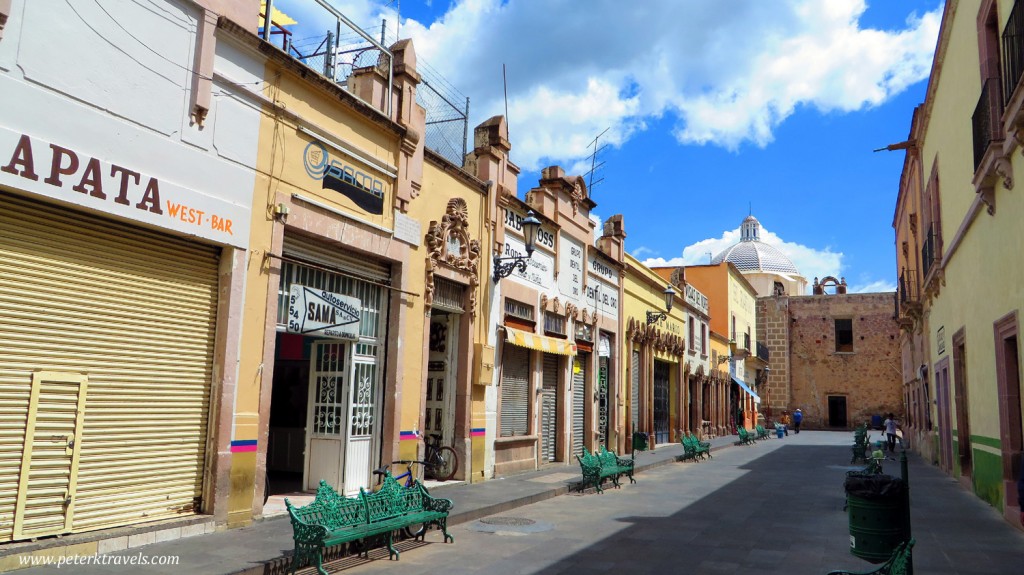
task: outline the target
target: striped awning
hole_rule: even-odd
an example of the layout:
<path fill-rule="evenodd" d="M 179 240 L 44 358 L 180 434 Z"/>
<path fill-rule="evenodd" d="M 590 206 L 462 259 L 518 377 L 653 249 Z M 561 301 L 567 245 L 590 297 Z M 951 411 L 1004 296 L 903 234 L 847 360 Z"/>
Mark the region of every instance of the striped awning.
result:
<path fill-rule="evenodd" d="M 565 340 L 540 335 L 509 327 L 504 327 L 507 341 L 512 344 L 521 347 L 559 355 L 573 356 L 577 354 L 577 349 L 575 343 Z"/>
<path fill-rule="evenodd" d="M 748 386 L 744 382 L 740 380 L 735 377 L 732 377 L 733 381 L 742 389 L 752 397 L 756 403 L 760 403 L 760 399 L 758 395 Z"/>

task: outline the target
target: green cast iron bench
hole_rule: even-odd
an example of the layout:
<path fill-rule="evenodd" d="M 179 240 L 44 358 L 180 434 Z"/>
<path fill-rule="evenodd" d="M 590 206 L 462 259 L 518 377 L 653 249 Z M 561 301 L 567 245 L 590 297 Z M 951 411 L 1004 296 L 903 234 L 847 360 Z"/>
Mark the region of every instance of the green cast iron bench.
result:
<path fill-rule="evenodd" d="M 588 485 L 593 485 L 597 493 L 603 493 L 602 484 L 604 479 L 609 478 L 616 488 L 620 487 L 619 476 L 624 474 L 628 476 L 632 484 L 636 482 L 633 476 L 634 463 L 632 459 L 621 458 L 601 447 L 599 453 L 591 453 L 584 447 L 581 455 L 575 455 L 580 464 L 583 478 L 581 487 L 585 490 Z"/>
<path fill-rule="evenodd" d="M 710 443 L 700 441 L 696 436 L 689 433 L 680 432 L 680 441 L 685 451 L 681 457 L 682 460 L 712 457 L 710 453 Z"/>
<path fill-rule="evenodd" d="M 757 437 L 756 438 L 760 440 L 763 439 L 770 439 L 771 435 L 762 425 L 758 424 L 756 426 Z"/>
<path fill-rule="evenodd" d="M 845 570 L 834 570 L 829 572 L 828 575 L 908 575 L 911 562 L 912 553 L 912 549 L 915 543 L 915 539 L 910 539 L 908 542 L 902 543 L 896 547 L 889 559 L 875 570 L 864 572 L 856 572 Z"/>
<path fill-rule="evenodd" d="M 390 558 L 400 558 L 393 546 L 394 531 L 416 524 L 437 524 L 442 530 L 445 542 L 455 541 L 447 531 L 447 518 L 453 504 L 450 500 L 431 497 L 418 481 L 408 487 L 401 485 L 387 472 L 379 490 L 375 492 L 361 491 L 357 498 L 347 498 L 339 494 L 322 479 L 313 502 L 303 507 L 295 507 L 286 497 L 285 502 L 292 523 L 295 546 L 291 570 L 293 575 L 299 567 L 314 559 L 319 575 L 328 575 L 322 565 L 324 549 L 331 546 L 360 541 L 373 536 L 384 535 Z"/>
<path fill-rule="evenodd" d="M 734 444 L 739 445 L 750 445 L 754 444 L 756 440 L 754 435 L 748 432 L 742 427 L 737 427 L 737 433 L 740 440 Z"/>

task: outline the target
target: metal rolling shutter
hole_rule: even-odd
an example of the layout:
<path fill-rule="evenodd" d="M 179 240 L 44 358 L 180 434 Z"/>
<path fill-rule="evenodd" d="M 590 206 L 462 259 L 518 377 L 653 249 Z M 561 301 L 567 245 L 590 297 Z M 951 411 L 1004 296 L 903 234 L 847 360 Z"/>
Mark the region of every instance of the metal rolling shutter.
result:
<path fill-rule="evenodd" d="M 631 408 L 631 424 L 633 428 L 632 432 L 641 430 L 639 419 L 640 389 L 640 355 L 639 351 L 632 351 L 631 370 L 630 398 Z"/>
<path fill-rule="evenodd" d="M 389 282 L 391 278 L 390 265 L 352 251 L 340 245 L 334 247 L 315 240 L 307 240 L 301 236 L 285 234 L 283 245 L 283 252 L 287 256 L 315 263 L 325 263 L 365 279 L 378 282 Z"/>
<path fill-rule="evenodd" d="M 506 343 L 503 348 L 501 394 L 500 436 L 505 437 L 516 435 L 524 435 L 528 434 L 529 368 L 529 350 Z"/>
<path fill-rule="evenodd" d="M 543 354 L 543 361 L 542 384 L 543 385 L 542 406 L 542 448 L 541 457 L 543 462 L 554 461 L 556 453 L 557 423 L 557 397 L 558 375 L 558 356 L 553 354 Z"/>
<path fill-rule="evenodd" d="M 583 359 L 577 358 L 574 359 L 575 363 L 573 371 L 572 386 L 572 395 L 573 399 L 572 410 L 572 455 L 581 455 L 584 444 L 585 422 L 585 367 L 588 356 L 583 356 Z"/>
<path fill-rule="evenodd" d="M 88 382 L 73 507 L 72 531 L 78 532 L 153 520 L 197 511 L 203 479 L 217 303 L 219 249 L 0 193 L 0 350 L 0 515 L 0 519 L 14 516 L 33 374 L 39 370 L 86 375 Z M 11 522 L 0 521 L 0 542 L 12 539 Z"/>

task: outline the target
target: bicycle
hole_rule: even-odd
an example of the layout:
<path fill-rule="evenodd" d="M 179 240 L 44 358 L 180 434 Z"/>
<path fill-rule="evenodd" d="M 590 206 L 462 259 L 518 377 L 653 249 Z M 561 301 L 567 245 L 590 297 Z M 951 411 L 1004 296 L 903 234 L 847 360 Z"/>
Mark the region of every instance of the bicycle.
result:
<path fill-rule="evenodd" d="M 458 456 L 454 449 L 449 446 L 440 446 L 441 436 L 437 434 L 431 434 L 423 439 L 426 447 L 423 465 L 425 472 L 438 481 L 447 481 L 452 479 L 458 471 L 459 461 Z"/>
<path fill-rule="evenodd" d="M 406 471 L 392 478 L 401 483 L 404 479 L 404 486 L 408 488 L 419 482 L 422 487 L 422 482 L 417 478 L 413 472 L 413 465 L 418 464 L 422 467 L 426 466 L 424 461 L 416 460 L 400 460 L 391 462 L 391 465 L 400 464 L 406 465 Z M 407 526 L 400 529 L 403 536 L 408 539 L 420 537 L 424 535 L 428 527 L 428 523 L 420 523 Z M 372 471 L 373 475 L 377 476 L 377 482 L 372 490 L 375 492 L 381 488 L 384 477 L 388 471 L 389 465 L 385 465 Z M 426 491 L 425 487 L 422 488 Z"/>

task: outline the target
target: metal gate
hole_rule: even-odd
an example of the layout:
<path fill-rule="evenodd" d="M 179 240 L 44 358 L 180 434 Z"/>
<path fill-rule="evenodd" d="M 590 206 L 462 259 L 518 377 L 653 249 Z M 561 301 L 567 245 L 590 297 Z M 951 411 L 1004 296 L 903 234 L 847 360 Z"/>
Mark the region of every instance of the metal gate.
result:
<path fill-rule="evenodd" d="M 600 356 L 597 386 L 598 396 L 598 444 L 608 447 L 609 413 L 609 386 L 608 382 L 609 368 L 609 358 Z"/>
<path fill-rule="evenodd" d="M 541 463 L 556 461 L 556 446 L 558 429 L 557 404 L 558 374 L 559 358 L 552 354 L 544 354 L 543 359 L 541 415 Z"/>
<path fill-rule="evenodd" d="M 585 424 L 585 392 L 586 364 L 589 359 L 589 355 L 582 355 L 574 359 L 572 383 L 572 395 L 573 399 L 572 408 L 572 455 L 581 454 L 584 446 Z"/>
<path fill-rule="evenodd" d="M 506 343 L 503 348 L 500 413 L 500 436 L 505 437 L 526 435 L 528 431 L 528 418 L 529 408 L 528 404 L 529 376 L 529 350 Z"/>
<path fill-rule="evenodd" d="M 214 352 L 218 283 L 219 248 L 0 193 L 0 398 L 0 541 L 113 527 L 195 513 L 201 505 Z M 33 433 L 29 433 L 32 394 L 39 393 Z M 44 489 L 36 479 L 53 472 L 53 483 Z M 81 412 L 74 408 L 75 394 L 84 399 Z M 20 536 L 14 533 L 15 521 L 20 522 Z M 42 369 L 51 374 L 38 381 Z"/>
<path fill-rule="evenodd" d="M 654 365 L 654 373 L 653 382 L 654 400 L 653 404 L 654 412 L 654 434 L 656 443 L 669 443 L 669 435 L 670 395 L 669 390 L 670 364 L 655 360 Z"/>

